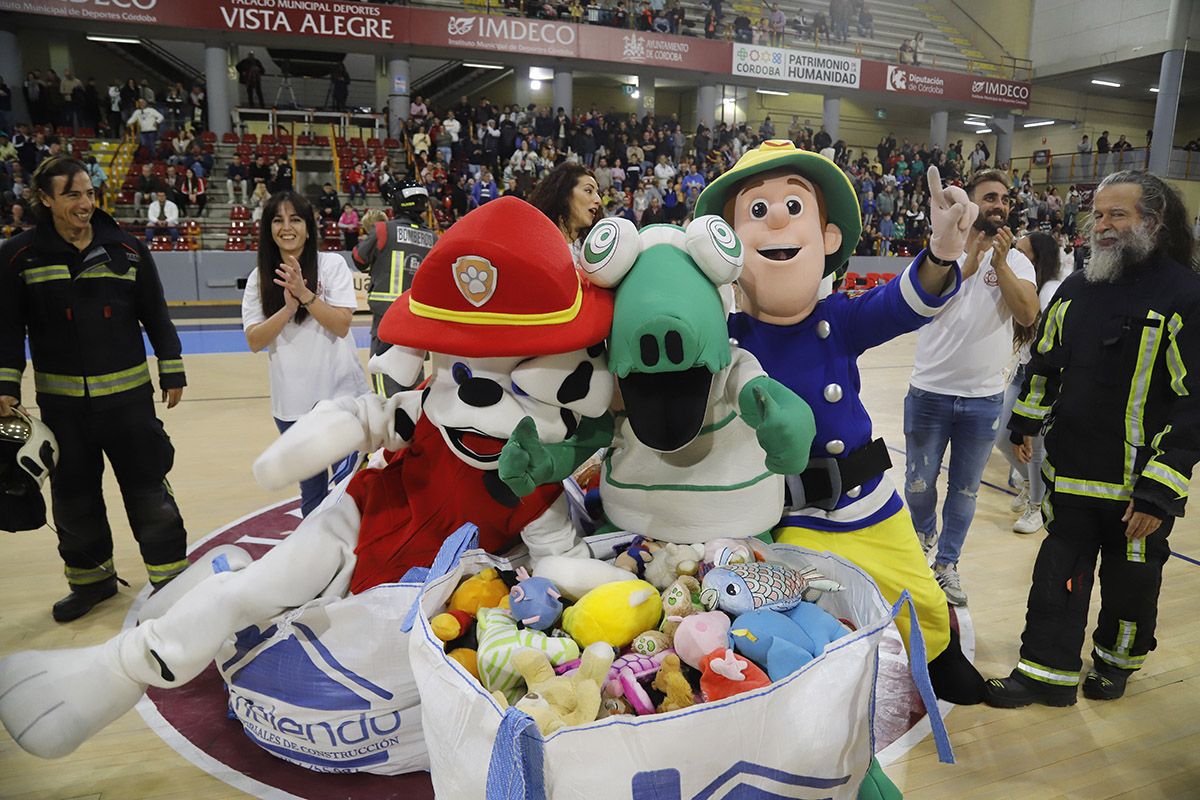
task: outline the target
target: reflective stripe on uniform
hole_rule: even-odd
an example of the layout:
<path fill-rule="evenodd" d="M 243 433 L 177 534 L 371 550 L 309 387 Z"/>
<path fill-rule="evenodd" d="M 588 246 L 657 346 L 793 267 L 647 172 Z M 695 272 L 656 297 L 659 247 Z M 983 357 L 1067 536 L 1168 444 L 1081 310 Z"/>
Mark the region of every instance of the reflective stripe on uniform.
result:
<path fill-rule="evenodd" d="M 160 359 L 158 363 L 160 375 L 171 374 L 184 373 L 184 365 L 182 359 Z"/>
<path fill-rule="evenodd" d="M 1112 649 L 1106 648 L 1094 643 L 1094 655 L 1110 665 L 1125 669 L 1135 670 L 1143 666 L 1146 656 L 1145 654 L 1135 656 L 1130 653 L 1136 636 L 1137 626 L 1136 621 L 1124 620 L 1118 620 L 1118 631 L 1116 641 Z"/>
<path fill-rule="evenodd" d="M 1179 351 L 1178 342 L 1178 336 L 1184 324 L 1178 313 L 1172 315 L 1167 327 L 1169 332 L 1169 345 L 1167 350 L 1166 361 L 1171 380 L 1171 389 L 1179 396 L 1185 396 L 1189 394 L 1184 382 L 1187 374 L 1186 367 Z"/>
<path fill-rule="evenodd" d="M 111 558 L 96 567 L 80 568 L 64 565 L 64 573 L 69 584 L 74 585 L 86 585 L 100 582 L 116 575 Z"/>
<path fill-rule="evenodd" d="M 13 382 L 20 382 L 22 374 L 21 370 L 19 370 L 12 368 L 0 368 L 0 381 Z"/>
<path fill-rule="evenodd" d="M 1047 312 L 1047 319 L 1043 334 L 1036 347 L 1038 353 L 1044 354 L 1053 348 L 1056 338 L 1060 344 L 1062 340 L 1062 328 L 1065 315 L 1071 301 L 1058 300 Z"/>
<path fill-rule="evenodd" d="M 370 292 L 368 295 L 368 300 L 372 302 L 391 302 L 397 299 L 400 295 L 399 293 L 379 292 Z"/>
<path fill-rule="evenodd" d="M 1132 495 L 1132 486 L 1125 484 L 1119 484 L 1096 481 L 1079 480 L 1057 474 L 1054 478 L 1054 490 L 1060 493 L 1101 499 L 1116 500 L 1128 500 Z"/>
<path fill-rule="evenodd" d="M 1016 669 L 1026 676 L 1044 683 L 1062 686 L 1076 686 L 1079 678 L 1078 670 L 1074 672 L 1050 668 L 1021 658 Z"/>
<path fill-rule="evenodd" d="M 1014 405 L 1013 412 L 1025 417 L 1036 420 L 1044 420 L 1051 408 L 1044 404 L 1046 385 L 1046 379 L 1043 375 L 1033 374 L 1030 379 L 1030 390 L 1025 400 L 1020 400 Z"/>
<path fill-rule="evenodd" d="M 177 575 L 187 568 L 189 563 L 186 558 L 181 560 L 165 564 L 153 565 L 149 563 L 145 564 L 148 576 L 153 583 L 160 583 Z"/>
<path fill-rule="evenodd" d="M 1127 539 L 1126 557 L 1127 561 L 1134 563 L 1146 563 L 1145 538 Z"/>
<path fill-rule="evenodd" d="M 1135 448 L 1145 445 L 1145 433 L 1143 424 L 1145 405 L 1150 389 L 1151 377 L 1155 362 L 1162 331 L 1163 316 L 1150 310 L 1146 317 L 1160 322 L 1160 327 L 1148 327 L 1143 328 L 1138 350 L 1138 356 L 1130 386 L 1125 413 L 1126 430 L 1125 434 L 1124 477 L 1127 482 L 1131 482 L 1135 456 Z"/>
<path fill-rule="evenodd" d="M 1177 498 L 1186 498 L 1188 494 L 1188 480 L 1179 472 L 1152 459 L 1142 471 L 1142 476 L 1152 479 L 1163 484 L 1175 492 Z"/>
<path fill-rule="evenodd" d="M 91 279 L 104 278 L 131 281 L 136 281 L 137 268 L 131 266 L 125 274 L 118 274 L 112 271 L 106 262 L 88 269 L 78 275 L 76 279 Z"/>
<path fill-rule="evenodd" d="M 50 265 L 46 266 L 27 269 L 21 272 L 22 279 L 26 285 L 30 285 L 57 280 L 71 280 L 69 269 L 66 265 Z"/>
<path fill-rule="evenodd" d="M 81 397 L 88 395 L 95 397 L 112 395 L 137 388 L 150 382 L 150 373 L 145 361 L 137 366 L 116 372 L 92 376 L 80 376 L 46 373 L 35 370 L 35 387 L 38 392 L 50 395 L 73 397 Z"/>

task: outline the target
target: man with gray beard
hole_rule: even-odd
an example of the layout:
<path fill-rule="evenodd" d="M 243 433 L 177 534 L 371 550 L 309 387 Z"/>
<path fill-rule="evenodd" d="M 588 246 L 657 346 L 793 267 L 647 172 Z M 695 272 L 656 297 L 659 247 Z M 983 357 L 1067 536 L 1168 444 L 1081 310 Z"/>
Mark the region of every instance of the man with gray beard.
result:
<path fill-rule="evenodd" d="M 985 701 L 995 707 L 1012 708 L 1038 703 L 1054 706 L 1074 705 L 1082 665 L 1081 653 L 1098 555 L 1100 559 L 1101 607 L 1092 640 L 1092 666 L 1082 683 L 1085 698 L 1109 701 L 1123 696 L 1127 680 L 1157 645 L 1154 636 L 1163 565 L 1170 553 L 1168 538 L 1174 518 L 1183 515 L 1192 470 L 1200 455 L 1200 277 L 1194 269 L 1195 241 L 1179 194 L 1159 178 L 1142 172 L 1120 171 L 1103 180 L 1095 194 L 1090 263 L 1064 281 L 1042 319 L 1026 381 L 1009 425 L 1018 459 L 1029 461 L 1032 435 L 1044 428 L 1046 456 L 1042 472 L 1047 491 L 1043 505 L 1047 531 L 1034 567 L 1019 663 L 1008 678 L 988 680 Z"/>

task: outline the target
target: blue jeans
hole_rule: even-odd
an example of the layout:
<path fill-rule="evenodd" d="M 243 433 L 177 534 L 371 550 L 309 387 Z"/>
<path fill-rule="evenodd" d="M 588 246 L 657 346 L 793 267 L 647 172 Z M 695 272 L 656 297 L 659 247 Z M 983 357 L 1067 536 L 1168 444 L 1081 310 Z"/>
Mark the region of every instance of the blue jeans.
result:
<path fill-rule="evenodd" d="M 328 470 L 305 479 L 300 482 L 301 498 L 301 510 L 302 516 L 307 517 L 324 499 L 328 494 L 330 482 Z M 336 484 L 349 474 L 354 465 L 357 453 L 353 453 L 333 466 L 333 477 L 332 482 Z M 282 434 L 293 425 L 295 421 L 284 421 L 274 417 L 278 431 Z"/>
<path fill-rule="evenodd" d="M 956 564 L 975 510 L 977 494 L 983 471 L 993 446 L 1003 402 L 1003 394 L 977 398 L 958 397 L 925 391 L 910 386 L 904 408 L 904 428 L 906 443 L 905 496 L 917 535 L 931 535 L 937 531 L 937 498 L 936 483 L 947 446 L 950 450 L 947 496 L 942 509 L 942 534 L 939 538 L 936 559 L 937 564 Z"/>
<path fill-rule="evenodd" d="M 1029 464 L 1021 464 L 1016 457 L 1009 437 L 1008 424 L 1011 417 L 1013 407 L 1022 387 L 1025 377 L 1027 365 L 1018 365 L 1004 395 L 1004 403 L 995 441 L 996 448 L 1004 455 L 1010 466 L 1026 479 L 1030 481 L 1029 498 L 1030 505 L 1040 506 L 1045 492 L 1045 487 L 1041 477 L 1041 469 L 1045 454 L 1043 435 L 1032 436 L 1032 457 Z"/>

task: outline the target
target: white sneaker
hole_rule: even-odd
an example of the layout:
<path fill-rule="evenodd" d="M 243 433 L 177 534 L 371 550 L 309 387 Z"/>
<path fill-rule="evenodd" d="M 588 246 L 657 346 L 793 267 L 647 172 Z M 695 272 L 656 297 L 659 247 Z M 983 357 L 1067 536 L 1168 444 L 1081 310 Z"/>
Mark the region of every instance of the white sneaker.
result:
<path fill-rule="evenodd" d="M 950 604 L 956 606 L 965 606 L 967 602 L 967 597 L 961 586 L 961 582 L 956 563 L 945 565 L 935 565 L 934 570 L 935 578 L 943 590 Z"/>
<path fill-rule="evenodd" d="M 1043 518 L 1040 509 L 1037 505 L 1029 504 L 1025 509 L 1020 518 L 1015 521 L 1012 527 L 1013 531 L 1020 534 L 1030 534 L 1038 532 L 1043 526 Z"/>
<path fill-rule="evenodd" d="M 1023 512 L 1026 508 L 1029 502 L 1030 484 L 1030 480 L 1024 480 L 1019 483 L 1020 488 L 1019 492 L 1013 499 L 1010 505 L 1011 512 Z"/>
<path fill-rule="evenodd" d="M 938 538 L 938 533 L 936 532 L 929 534 L 918 533 L 919 538 L 923 552 L 927 555 L 933 549 L 937 542 Z"/>

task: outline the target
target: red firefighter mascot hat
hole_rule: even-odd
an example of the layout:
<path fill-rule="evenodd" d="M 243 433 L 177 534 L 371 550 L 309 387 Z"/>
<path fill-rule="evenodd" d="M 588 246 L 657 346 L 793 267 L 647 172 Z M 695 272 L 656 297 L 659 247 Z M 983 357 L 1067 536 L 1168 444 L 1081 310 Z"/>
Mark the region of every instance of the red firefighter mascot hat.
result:
<path fill-rule="evenodd" d="M 468 357 L 533 356 L 567 352 L 597 344 L 610 333 L 613 311 L 612 293 L 588 283 L 576 272 L 569 247 L 557 227 L 539 210 L 517 198 L 501 197 L 469 213 L 446 232 L 426 256 L 415 275 L 410 289 L 394 301 L 382 320 L 378 333 L 382 341 L 413 348 Z"/>

